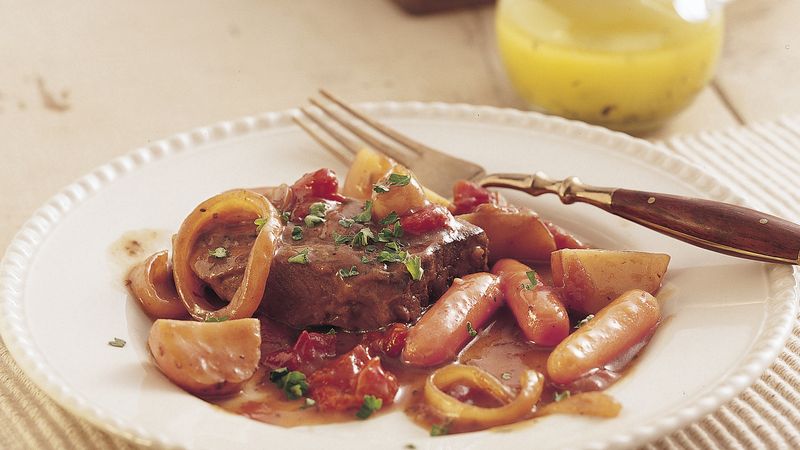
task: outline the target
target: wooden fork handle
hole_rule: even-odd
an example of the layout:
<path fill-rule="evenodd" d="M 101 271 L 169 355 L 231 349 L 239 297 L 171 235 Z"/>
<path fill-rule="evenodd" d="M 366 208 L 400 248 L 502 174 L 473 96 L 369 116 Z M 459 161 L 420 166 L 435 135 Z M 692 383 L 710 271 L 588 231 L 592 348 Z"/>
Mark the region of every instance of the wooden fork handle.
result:
<path fill-rule="evenodd" d="M 570 177 L 563 180 L 552 180 L 542 173 L 531 175 L 509 174 L 489 175 L 481 181 L 481 185 L 489 187 L 505 187 L 523 191 L 533 195 L 552 193 L 558 195 L 564 204 L 576 202 L 587 203 L 634 222 L 697 246 L 729 255 L 761 261 L 791 264 L 800 264 L 800 225 L 759 211 L 727 203 L 674 195 L 617 188 L 604 188 L 585 185 L 576 177 Z"/>
<path fill-rule="evenodd" d="M 614 189 L 611 194 L 611 204 L 605 209 L 614 214 L 666 234 L 698 246 L 730 255 L 763 261 L 796 264 L 800 263 L 800 225 L 762 212 L 726 203 L 680 196 L 624 189 Z"/>

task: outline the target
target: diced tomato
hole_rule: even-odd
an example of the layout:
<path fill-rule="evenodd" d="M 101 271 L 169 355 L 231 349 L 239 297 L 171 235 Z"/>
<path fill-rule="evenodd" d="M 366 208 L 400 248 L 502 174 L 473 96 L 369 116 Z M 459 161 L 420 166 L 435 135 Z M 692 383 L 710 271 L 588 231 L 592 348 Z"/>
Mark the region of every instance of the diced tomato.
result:
<path fill-rule="evenodd" d="M 307 373 L 314 370 L 327 360 L 336 356 L 336 335 L 316 333 L 303 331 L 298 338 L 291 350 L 283 350 L 271 353 L 262 357 L 262 362 L 270 368 L 286 367 L 290 370 L 297 370 Z"/>
<path fill-rule="evenodd" d="M 423 234 L 427 232 L 444 228 L 452 217 L 449 211 L 444 207 L 440 205 L 429 205 L 414 212 L 407 216 L 400 218 L 400 224 L 404 232 L 414 235 Z"/>
<path fill-rule="evenodd" d="M 550 231 L 554 238 L 557 249 L 584 249 L 589 247 L 581 242 L 575 237 L 559 226 L 549 221 L 543 221 L 547 229 Z"/>
<path fill-rule="evenodd" d="M 498 192 L 493 192 L 472 182 L 464 180 L 460 180 L 453 186 L 454 199 L 453 203 L 454 207 L 452 211 L 456 215 L 474 212 L 475 208 L 479 205 L 483 204 L 504 205 L 505 202 Z"/>
<path fill-rule="evenodd" d="M 296 204 L 304 203 L 305 200 L 313 198 L 316 199 L 324 199 L 343 202 L 344 197 L 338 193 L 338 180 L 335 174 L 332 170 L 323 168 L 311 173 L 304 174 L 291 188 Z"/>
<path fill-rule="evenodd" d="M 371 395 L 382 399 L 384 406 L 392 403 L 399 387 L 396 377 L 389 372 L 383 370 L 379 357 L 371 358 L 366 348 L 362 345 L 358 345 L 349 352 L 334 360 L 324 367 L 313 372 L 308 375 L 309 393 L 322 411 L 341 411 L 357 409 L 361 406 L 365 395 Z"/>
<path fill-rule="evenodd" d="M 396 323 L 381 331 L 376 331 L 365 333 L 361 344 L 368 348 L 371 354 L 379 353 L 394 358 L 399 357 L 405 344 L 406 339 L 408 332 L 408 326 L 405 324 Z"/>

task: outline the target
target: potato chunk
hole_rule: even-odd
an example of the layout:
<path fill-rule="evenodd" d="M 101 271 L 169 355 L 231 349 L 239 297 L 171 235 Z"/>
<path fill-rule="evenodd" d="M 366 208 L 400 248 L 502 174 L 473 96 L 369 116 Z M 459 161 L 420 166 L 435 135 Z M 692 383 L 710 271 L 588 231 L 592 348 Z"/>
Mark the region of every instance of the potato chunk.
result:
<path fill-rule="evenodd" d="M 252 377 L 256 370 L 260 359 L 260 327 L 258 319 L 249 318 L 219 322 L 199 322 L 163 319 L 156 320 L 150 331 L 148 345 L 158 367 L 171 381 L 190 392 L 203 395 L 222 395 L 237 391 L 242 383 Z"/>
<path fill-rule="evenodd" d="M 458 215 L 459 218 L 478 226 L 484 230 L 489 240 L 489 258 L 491 262 L 504 258 L 509 258 L 527 261 L 547 261 L 550 257 L 551 252 L 557 250 L 554 237 L 547 227 L 533 211 L 509 206 L 498 206 L 490 204 L 481 204 L 473 213 Z"/>
<path fill-rule="evenodd" d="M 623 293 L 632 289 L 641 289 L 653 295 L 659 288 L 670 261 L 669 255 L 657 253 L 588 249 L 562 249 L 552 253 L 551 258 L 552 277 L 554 285 L 563 288 L 565 305 L 573 310 L 593 315 Z"/>

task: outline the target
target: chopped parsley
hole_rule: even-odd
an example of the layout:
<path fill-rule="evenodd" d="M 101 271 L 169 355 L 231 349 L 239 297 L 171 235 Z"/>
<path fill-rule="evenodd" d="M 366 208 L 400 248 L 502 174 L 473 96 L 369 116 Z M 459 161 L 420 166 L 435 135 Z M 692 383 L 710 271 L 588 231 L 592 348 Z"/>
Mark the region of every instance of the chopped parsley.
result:
<path fill-rule="evenodd" d="M 478 332 L 474 329 L 472 324 L 468 321 L 466 325 L 467 331 L 470 336 L 473 337 L 477 336 Z"/>
<path fill-rule="evenodd" d="M 374 245 L 368 245 L 365 247 L 365 251 L 369 253 L 375 252 L 377 249 L 378 248 Z"/>
<path fill-rule="evenodd" d="M 396 173 L 392 173 L 388 179 L 388 184 L 391 186 L 405 186 L 409 184 L 411 180 L 411 175 L 404 175 Z"/>
<path fill-rule="evenodd" d="M 356 413 L 356 417 L 362 420 L 364 420 L 371 416 L 374 412 L 380 410 L 382 406 L 382 399 L 371 395 L 364 395 L 363 402 L 360 408 Z"/>
<path fill-rule="evenodd" d="M 370 240 L 374 242 L 375 237 L 371 230 L 365 227 L 359 230 L 353 237 L 352 241 L 354 246 L 366 246 L 370 244 Z"/>
<path fill-rule="evenodd" d="M 421 266 L 421 261 L 420 257 L 415 255 L 416 256 L 408 256 L 404 262 L 407 270 L 411 276 L 412 280 L 416 281 L 420 280 L 425 270 Z"/>
<path fill-rule="evenodd" d="M 574 329 L 577 329 L 588 323 L 590 321 L 595 317 L 594 314 L 589 314 L 583 319 L 577 323 L 574 327 Z"/>
<path fill-rule="evenodd" d="M 122 339 L 115 337 L 110 341 L 107 344 L 113 347 L 121 348 L 125 346 L 126 345 L 126 341 Z"/>
<path fill-rule="evenodd" d="M 359 273 L 356 267 L 357 266 L 353 266 L 349 269 L 339 269 L 338 274 L 339 277 L 343 279 L 359 275 Z"/>
<path fill-rule="evenodd" d="M 368 264 L 370 261 L 369 257 L 365 256 L 362 256 L 361 259 L 360 259 L 363 264 Z"/>
<path fill-rule="evenodd" d="M 309 248 L 305 248 L 297 254 L 287 259 L 289 263 L 302 264 L 309 264 L 309 259 L 308 255 L 309 251 Z"/>
<path fill-rule="evenodd" d="M 447 435 L 449 430 L 447 429 L 449 428 L 448 424 L 443 424 L 441 425 L 433 424 L 430 430 L 430 436 L 438 436 Z"/>
<path fill-rule="evenodd" d="M 508 381 L 506 380 L 511 380 L 512 376 L 510 372 L 503 372 L 501 375 L 501 377 L 502 379 Z"/>
<path fill-rule="evenodd" d="M 283 211 L 281 214 L 281 218 L 284 223 L 288 223 L 290 220 L 291 215 L 290 211 Z"/>
<path fill-rule="evenodd" d="M 522 288 L 526 290 L 532 290 L 538 283 L 536 271 L 532 270 L 526 272 L 526 275 L 530 283 L 524 284 L 521 285 Z"/>
<path fill-rule="evenodd" d="M 352 218 L 353 221 L 359 223 L 367 223 L 371 221 L 372 217 L 372 201 L 368 200 L 365 203 L 364 208 L 362 212 Z"/>
<path fill-rule="evenodd" d="M 209 316 L 204 319 L 204 322 L 210 323 L 223 322 L 227 321 L 229 317 L 225 316 L 221 317 L 217 317 Z"/>
<path fill-rule="evenodd" d="M 384 247 L 397 252 L 401 251 L 403 246 L 400 242 L 396 241 L 394 241 L 386 243 Z"/>
<path fill-rule="evenodd" d="M 326 204 L 322 202 L 315 202 L 309 206 L 309 214 L 315 216 L 320 217 L 324 217 L 328 208 Z"/>
<path fill-rule="evenodd" d="M 386 243 L 394 241 L 399 238 L 403 236 L 403 231 L 402 227 L 398 221 L 390 227 L 383 228 L 378 234 L 377 241 Z"/>
<path fill-rule="evenodd" d="M 386 263 L 395 262 L 404 262 L 408 254 L 404 251 L 399 251 L 401 252 L 384 250 L 379 253 L 376 259 L 380 262 Z"/>
<path fill-rule="evenodd" d="M 354 236 L 352 235 L 341 235 L 335 232 L 332 233 L 332 234 L 335 245 L 350 244 L 352 241 Z"/>
<path fill-rule="evenodd" d="M 373 187 L 373 191 L 377 193 L 384 193 L 389 191 L 389 188 L 385 185 L 379 184 L 375 184 Z"/>
<path fill-rule="evenodd" d="M 389 225 L 394 224 L 394 223 L 399 221 L 399 217 L 395 211 L 393 211 L 379 222 L 383 225 Z"/>
<path fill-rule="evenodd" d="M 293 240 L 298 241 L 303 239 L 303 232 L 301 227 L 299 226 L 294 226 L 291 233 L 292 237 Z"/>
<path fill-rule="evenodd" d="M 222 247 L 218 247 L 216 248 L 208 251 L 209 256 L 211 256 L 217 258 L 224 258 L 228 256 L 228 251 L 226 248 Z"/>
<path fill-rule="evenodd" d="M 297 371 L 288 371 L 288 368 L 283 367 L 270 372 L 269 378 L 272 383 L 276 384 L 278 388 L 285 392 L 287 396 L 290 400 L 294 400 L 300 398 L 307 393 L 309 387 L 304 373 Z"/>
<path fill-rule="evenodd" d="M 336 335 L 337 333 L 336 329 L 335 328 L 331 328 L 324 334 L 331 335 Z"/>
<path fill-rule="evenodd" d="M 339 220 L 339 225 L 345 228 L 350 228 L 355 222 L 355 220 L 350 218 L 344 218 Z"/>
<path fill-rule="evenodd" d="M 255 219 L 253 223 L 257 226 L 256 231 L 256 232 L 260 232 L 262 229 L 266 224 L 268 222 L 267 219 L 259 217 L 260 218 Z"/>
<path fill-rule="evenodd" d="M 325 222 L 325 218 L 317 216 L 309 214 L 309 215 L 305 216 L 304 221 L 305 225 L 311 228 Z"/>
<path fill-rule="evenodd" d="M 568 390 L 563 391 L 554 393 L 554 400 L 555 402 L 559 402 L 568 398 L 571 396 L 571 392 Z"/>

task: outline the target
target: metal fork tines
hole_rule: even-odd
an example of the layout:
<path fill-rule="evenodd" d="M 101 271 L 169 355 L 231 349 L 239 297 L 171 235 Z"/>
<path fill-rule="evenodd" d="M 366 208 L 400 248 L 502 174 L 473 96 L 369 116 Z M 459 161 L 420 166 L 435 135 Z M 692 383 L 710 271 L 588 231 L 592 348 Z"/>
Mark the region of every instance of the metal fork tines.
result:
<path fill-rule="evenodd" d="M 479 165 L 451 156 L 427 146 L 367 116 L 323 89 L 318 91 L 327 103 L 313 98 L 308 99 L 314 108 L 301 107 L 300 111 L 308 121 L 313 122 L 314 126 L 296 116 L 292 118 L 301 128 L 323 147 L 345 164 L 352 162 L 355 154 L 366 146 L 391 158 L 410 169 L 425 186 L 437 192 L 449 193 L 454 182 L 460 179 L 480 179 L 485 173 L 484 169 Z"/>

